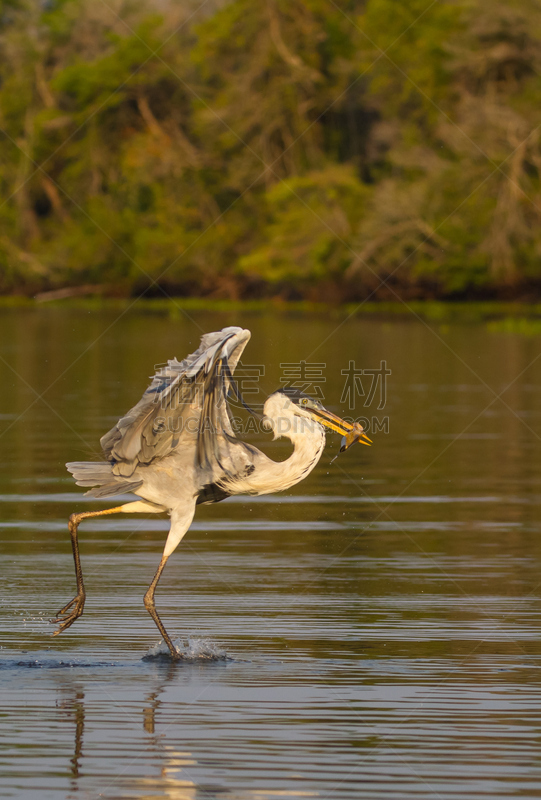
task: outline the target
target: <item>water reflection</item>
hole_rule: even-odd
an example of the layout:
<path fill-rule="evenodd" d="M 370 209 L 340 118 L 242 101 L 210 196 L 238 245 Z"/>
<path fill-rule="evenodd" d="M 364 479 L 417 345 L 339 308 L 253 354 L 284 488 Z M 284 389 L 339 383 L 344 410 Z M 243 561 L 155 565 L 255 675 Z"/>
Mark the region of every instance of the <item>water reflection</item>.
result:
<path fill-rule="evenodd" d="M 57 701 L 57 708 L 63 712 L 67 712 L 69 720 L 74 722 L 74 750 L 73 755 L 70 760 L 71 765 L 70 770 L 72 780 L 72 789 L 74 792 L 77 788 L 77 779 L 79 778 L 82 755 L 84 727 L 85 721 L 84 691 L 76 686 L 68 687 L 68 691 L 71 690 L 67 697 L 64 692 L 62 698 Z"/>
<path fill-rule="evenodd" d="M 194 800 L 197 796 L 197 785 L 185 775 L 185 768 L 197 764 L 190 752 L 177 751 L 173 746 L 167 744 L 167 732 L 156 734 L 156 716 L 162 703 L 161 697 L 167 684 L 178 677 L 178 665 L 172 664 L 166 664 L 159 668 L 160 678 L 157 687 L 146 696 L 143 711 L 143 728 L 149 736 L 150 747 L 159 756 L 161 765 L 159 779 L 148 777 L 141 780 L 136 788 L 138 792 L 136 796 L 150 800 L 160 791 L 160 795 L 174 800 Z M 152 790 L 152 794 L 146 793 Z"/>
<path fill-rule="evenodd" d="M 178 666 L 173 664 L 159 666 L 156 685 L 146 696 L 143 701 L 143 728 L 148 737 L 145 749 L 157 757 L 153 760 L 159 764 L 159 777 L 151 774 L 134 780 L 130 775 L 122 775 L 113 780 L 109 789 L 116 793 L 114 785 L 118 783 L 121 788 L 121 796 L 127 797 L 131 796 L 149 800 L 156 797 L 165 797 L 177 800 L 194 800 L 197 795 L 197 785 L 183 774 L 184 769 L 196 763 L 189 753 L 179 751 L 166 743 L 166 732 L 156 734 L 156 715 L 162 702 L 161 697 L 167 684 L 178 677 Z M 66 714 L 73 727 L 74 733 L 73 754 L 70 759 L 70 795 L 75 798 L 80 790 L 79 779 L 84 772 L 83 764 L 84 760 L 83 741 L 85 722 L 85 693 L 79 686 L 68 682 L 68 686 L 63 686 L 59 691 L 61 696 L 56 705 L 63 715 Z"/>

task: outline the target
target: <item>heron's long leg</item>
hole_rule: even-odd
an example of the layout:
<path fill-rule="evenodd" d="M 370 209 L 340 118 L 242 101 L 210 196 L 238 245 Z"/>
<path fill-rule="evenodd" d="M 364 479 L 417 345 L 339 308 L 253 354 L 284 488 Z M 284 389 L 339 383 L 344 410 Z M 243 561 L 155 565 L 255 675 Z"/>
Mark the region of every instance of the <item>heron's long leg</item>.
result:
<path fill-rule="evenodd" d="M 126 508 L 126 505 L 100 511 L 76 513 L 72 514 L 69 519 L 68 526 L 71 538 L 77 586 L 77 593 L 75 597 L 58 612 L 52 622 L 60 624 L 58 628 L 53 635 L 58 635 L 69 627 L 82 615 L 86 597 L 80 560 L 78 542 L 78 525 L 83 519 L 121 512 Z M 68 613 L 73 606 L 71 613 Z"/>
<path fill-rule="evenodd" d="M 167 562 L 169 556 L 163 555 L 154 577 L 144 597 L 144 603 L 147 610 L 152 617 L 170 651 L 171 655 L 173 659 L 179 659 L 180 657 L 178 652 L 174 646 L 155 608 L 154 595 L 156 587 Z"/>

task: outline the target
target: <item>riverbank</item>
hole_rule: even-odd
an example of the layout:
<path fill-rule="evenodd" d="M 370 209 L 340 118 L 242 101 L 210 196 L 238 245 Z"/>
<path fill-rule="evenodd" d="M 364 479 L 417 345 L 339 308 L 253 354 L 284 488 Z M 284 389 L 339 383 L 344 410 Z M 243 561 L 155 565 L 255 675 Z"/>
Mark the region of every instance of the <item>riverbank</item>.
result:
<path fill-rule="evenodd" d="M 40 301 L 26 296 L 0 296 L 0 312 L 10 309 L 47 309 L 53 311 L 60 309 L 91 312 L 96 311 L 107 311 L 125 313 L 136 306 L 139 313 L 166 315 L 173 319 L 191 312 L 202 312 L 230 314 L 235 313 L 262 315 L 271 314 L 288 316 L 297 315 L 323 315 L 340 320 L 355 316 L 389 320 L 411 318 L 431 323 L 473 323 L 486 322 L 492 329 L 527 334 L 541 334 L 541 303 L 498 302 L 494 301 L 470 302 L 413 301 L 409 302 L 368 302 L 336 304 L 329 304 L 305 301 L 259 300 L 216 300 L 204 298 L 173 297 L 169 298 L 137 298 L 76 297 Z"/>

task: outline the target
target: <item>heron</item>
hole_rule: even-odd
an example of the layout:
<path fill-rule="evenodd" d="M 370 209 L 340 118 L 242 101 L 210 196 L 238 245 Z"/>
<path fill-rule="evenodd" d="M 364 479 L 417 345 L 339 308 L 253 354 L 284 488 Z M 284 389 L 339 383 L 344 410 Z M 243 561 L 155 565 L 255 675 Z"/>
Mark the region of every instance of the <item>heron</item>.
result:
<path fill-rule="evenodd" d="M 58 623 L 57 635 L 69 628 L 83 613 L 86 596 L 78 544 L 78 527 L 82 520 L 117 513 L 168 513 L 170 526 L 160 562 L 144 598 L 144 603 L 174 660 L 181 657 L 164 626 L 155 606 L 155 591 L 167 562 L 189 529 L 198 504 L 217 503 L 233 495 L 263 495 L 288 489 L 306 477 L 318 463 L 325 445 L 325 428 L 343 435 L 342 452 L 355 443 L 372 444 L 361 425 L 344 420 L 329 411 L 316 399 L 290 385 L 280 388 L 266 399 L 260 419 L 263 428 L 273 433 L 275 439 L 286 436 L 295 447 L 291 456 L 282 462 L 275 462 L 253 445 L 240 439 L 234 431 L 230 400 L 235 395 L 251 413 L 232 375 L 251 336 L 250 330 L 227 326 L 220 331 L 204 334 L 197 350 L 180 362 L 175 358 L 157 370 L 142 398 L 100 441 L 105 460 L 97 462 L 70 462 L 66 466 L 80 487 L 92 487 L 85 494 L 99 499 L 122 494 L 134 494 L 134 500 L 103 510 L 71 514 L 68 525 L 74 561 L 77 593 L 57 614 L 51 622 Z"/>

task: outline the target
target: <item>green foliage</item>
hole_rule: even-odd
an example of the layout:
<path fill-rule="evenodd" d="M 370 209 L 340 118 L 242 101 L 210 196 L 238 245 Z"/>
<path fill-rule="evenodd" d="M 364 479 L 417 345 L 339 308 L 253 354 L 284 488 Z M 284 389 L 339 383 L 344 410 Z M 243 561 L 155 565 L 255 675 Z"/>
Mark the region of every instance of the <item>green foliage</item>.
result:
<path fill-rule="evenodd" d="M 158 6 L 149 0 L 125 0 L 110 6 L 90 0 L 0 1 L 0 189 L 0 292 L 28 292 L 81 284 L 107 284 L 116 294 L 164 290 L 228 298 L 260 296 L 354 299 L 536 293 L 541 289 L 541 21 L 536 0 L 442 0 L 431 5 L 422 0 L 351 0 L 337 5 L 326 0 L 230 0 L 206 4 L 201 11 L 179 0 L 163 0 Z"/>
<path fill-rule="evenodd" d="M 238 268 L 243 275 L 260 278 L 268 283 L 306 293 L 306 287 L 327 280 L 339 281 L 352 256 L 349 242 L 369 191 L 360 181 L 351 167 L 332 166 L 324 170 L 309 173 L 302 177 L 288 179 L 275 185 L 267 193 L 267 220 L 262 232 L 263 244 L 239 260 Z"/>

